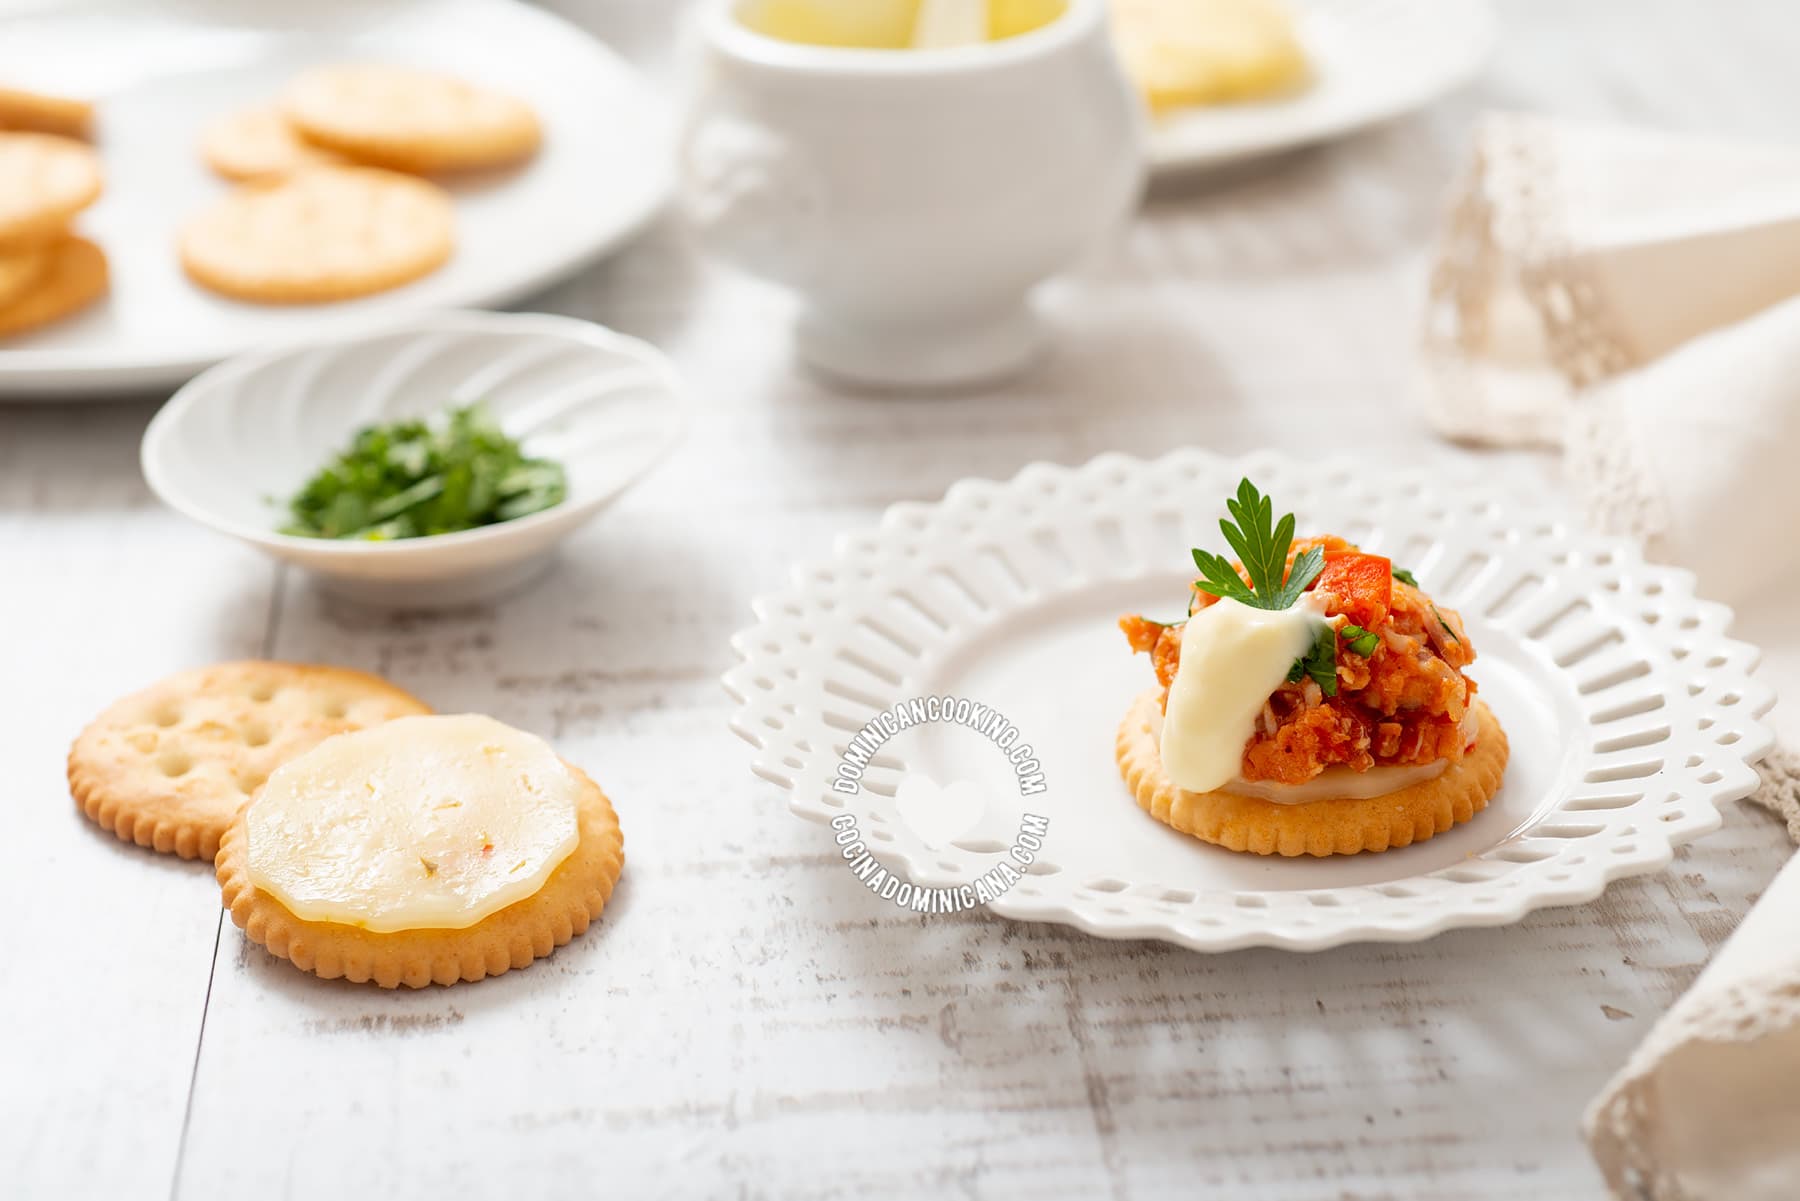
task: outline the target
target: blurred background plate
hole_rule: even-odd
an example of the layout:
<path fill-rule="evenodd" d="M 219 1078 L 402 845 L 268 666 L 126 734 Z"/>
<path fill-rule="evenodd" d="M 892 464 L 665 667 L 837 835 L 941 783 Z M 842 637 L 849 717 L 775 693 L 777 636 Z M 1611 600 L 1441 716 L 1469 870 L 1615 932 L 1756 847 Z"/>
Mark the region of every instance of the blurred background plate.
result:
<path fill-rule="evenodd" d="M 659 212 L 670 187 L 671 126 L 652 89 L 612 51 L 561 19 L 509 0 L 393 0 L 383 3 L 181 0 L 158 5 L 66 4 L 0 25 L 0 81 L 98 99 L 97 143 L 107 172 L 107 193 L 77 224 L 104 246 L 113 266 L 113 292 L 103 304 L 62 324 L 0 344 L 0 399 L 21 400 L 176 385 L 207 365 L 273 340 L 323 337 L 416 310 L 503 305 L 544 288 L 619 245 Z M 344 59 L 396 61 L 439 68 L 519 94 L 535 107 L 546 129 L 542 151 L 520 169 L 449 182 L 457 205 L 458 251 L 444 268 L 410 285 L 356 301 L 310 306 L 256 306 L 219 298 L 187 282 L 176 257 L 176 234 L 183 221 L 227 190 L 200 161 L 196 140 L 210 117 L 271 99 L 294 73 L 311 63 Z"/>
<path fill-rule="evenodd" d="M 1492 53 L 1498 35 L 1494 15 L 1486 0 L 1289 0 L 1314 77 L 1304 91 L 1264 100 L 1175 109 L 1153 119 L 1149 151 L 1154 170 L 1172 172 L 1223 164 L 1331 139 L 1419 108 L 1472 80 Z"/>

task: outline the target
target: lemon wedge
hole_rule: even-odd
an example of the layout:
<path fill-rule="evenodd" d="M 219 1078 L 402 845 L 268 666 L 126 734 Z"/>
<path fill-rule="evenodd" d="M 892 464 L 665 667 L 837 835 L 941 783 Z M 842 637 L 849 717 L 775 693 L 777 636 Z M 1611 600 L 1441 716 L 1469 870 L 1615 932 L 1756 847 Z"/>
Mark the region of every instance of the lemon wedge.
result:
<path fill-rule="evenodd" d="M 988 40 L 988 0 L 922 0 L 912 35 L 911 45 L 915 49 L 937 49 L 975 44 Z"/>
<path fill-rule="evenodd" d="M 918 20 L 922 0 L 858 0 L 854 4 L 841 0 L 756 0 L 739 8 L 738 19 L 749 29 L 775 39 L 816 45 L 873 49 L 907 49 L 912 43 L 913 32 Z"/>
<path fill-rule="evenodd" d="M 814 45 L 883 50 L 940 48 L 1009 38 L 1033 31 L 1063 16 L 1068 0 L 808 0 L 752 0 L 738 9 L 738 20 L 753 31 L 776 39 Z"/>
<path fill-rule="evenodd" d="M 1066 0 L 988 0 L 988 38 L 997 41 L 1033 31 L 1059 18 L 1066 10 Z"/>

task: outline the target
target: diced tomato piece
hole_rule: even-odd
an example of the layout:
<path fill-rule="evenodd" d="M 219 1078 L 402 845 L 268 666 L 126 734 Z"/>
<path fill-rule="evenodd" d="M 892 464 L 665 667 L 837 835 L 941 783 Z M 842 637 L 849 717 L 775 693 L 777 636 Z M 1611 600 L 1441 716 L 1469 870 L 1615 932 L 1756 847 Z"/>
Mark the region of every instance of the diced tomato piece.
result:
<path fill-rule="evenodd" d="M 1324 567 L 1314 587 L 1334 593 L 1338 599 L 1337 611 L 1365 629 L 1374 630 L 1386 620 L 1392 603 L 1392 562 L 1384 556 L 1355 552 L 1342 554 L 1327 554 Z"/>

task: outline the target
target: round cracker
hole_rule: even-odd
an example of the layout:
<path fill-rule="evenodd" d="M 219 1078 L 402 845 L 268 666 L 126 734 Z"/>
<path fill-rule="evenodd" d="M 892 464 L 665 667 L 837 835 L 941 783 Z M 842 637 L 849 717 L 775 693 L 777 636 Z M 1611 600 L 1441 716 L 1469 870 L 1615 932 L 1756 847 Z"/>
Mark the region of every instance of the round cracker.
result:
<path fill-rule="evenodd" d="M 88 817 L 127 841 L 186 858 L 213 859 L 221 837 L 246 799 L 275 768 L 334 734 L 365 728 L 396 717 L 431 712 L 424 703 L 378 676 L 345 668 L 263 661 L 238 661 L 177 673 L 113 704 L 82 732 L 69 751 L 68 774 L 74 799 Z"/>
<path fill-rule="evenodd" d="M 270 303 L 308 303 L 340 300 L 382 291 L 416 279 L 440 266 L 452 252 L 454 221 L 450 196 L 442 189 L 424 180 L 378 169 L 318 167 L 275 180 L 242 185 L 186 225 L 180 237 L 180 259 L 189 276 L 204 287 L 238 299 Z"/>
<path fill-rule="evenodd" d="M 314 68 L 294 80 L 282 99 L 282 109 L 304 139 L 355 160 L 401 170 L 425 173 L 490 168 L 514 163 L 534 153 L 542 138 L 538 119 L 530 106 L 515 97 L 436 72 L 394 66 L 349 64 Z"/>
<path fill-rule="evenodd" d="M 90 135 L 95 106 L 85 100 L 0 86 L 0 128 L 40 132 L 74 138 L 86 138 Z"/>
<path fill-rule="evenodd" d="M 1170 827 L 1230 850 L 1291 857 L 1376 852 L 1424 841 L 1468 819 L 1485 807 L 1499 786 L 1509 754 L 1507 738 L 1486 703 L 1476 702 L 1478 729 L 1475 747 L 1433 779 L 1368 799 L 1329 799 L 1289 805 L 1220 791 L 1194 793 L 1179 789 L 1167 778 L 1160 756 L 1161 690 L 1155 687 L 1137 697 L 1117 732 L 1116 753 L 1120 771 L 1141 807 Z"/>
<path fill-rule="evenodd" d="M 41 243 L 0 250 L 0 310 L 19 298 L 47 273 L 54 256 L 54 245 Z"/>
<path fill-rule="evenodd" d="M 28 242 L 53 238 L 62 232 L 75 214 L 98 198 L 102 187 L 102 174 L 98 158 L 90 147 L 71 139 L 47 134 L 23 132 L 0 132 L 0 244 Z"/>
<path fill-rule="evenodd" d="M 106 292 L 108 284 L 108 262 L 98 246 L 82 237 L 66 236 L 38 251 L 43 257 L 42 269 L 11 302 L 0 303 L 0 336 L 29 330 L 69 316 L 91 304 Z"/>
<path fill-rule="evenodd" d="M 382 933 L 343 924 L 302 920 L 250 881 L 247 869 L 247 824 L 241 812 L 232 823 L 219 846 L 216 865 L 224 906 L 249 939 L 299 968 L 327 979 L 343 978 L 359 983 L 372 981 L 383 988 L 472 982 L 531 964 L 586 930 L 599 917 L 616 884 L 623 866 L 623 840 L 615 812 L 605 794 L 587 775 L 569 765 L 580 786 L 577 846 L 534 894 L 464 929 L 424 929 Z"/>
<path fill-rule="evenodd" d="M 228 114 L 209 123 L 200 135 L 200 154 L 208 166 L 224 178 L 239 182 L 285 176 L 306 167 L 343 164 L 343 158 L 300 139 L 278 107 L 266 106 Z"/>

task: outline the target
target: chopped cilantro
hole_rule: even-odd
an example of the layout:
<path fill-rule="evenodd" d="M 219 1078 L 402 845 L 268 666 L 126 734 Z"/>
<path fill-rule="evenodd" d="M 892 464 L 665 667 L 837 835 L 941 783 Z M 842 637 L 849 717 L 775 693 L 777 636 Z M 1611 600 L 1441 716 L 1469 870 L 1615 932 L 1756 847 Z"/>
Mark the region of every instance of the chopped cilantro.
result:
<path fill-rule="evenodd" d="M 1296 659 L 1287 676 L 1288 682 L 1297 682 L 1309 676 L 1318 685 L 1325 696 L 1335 696 L 1337 691 L 1336 658 L 1337 635 L 1329 625 L 1320 623 L 1313 647 L 1302 658 Z"/>
<path fill-rule="evenodd" d="M 556 461 L 530 458 L 476 405 L 453 409 L 434 421 L 410 420 L 363 428 L 287 503 L 291 520 L 280 529 L 284 534 L 329 539 L 383 541 L 462 531 L 527 516 L 562 503 L 567 491 L 564 470 Z"/>
<path fill-rule="evenodd" d="M 1433 605 L 1431 609 L 1432 614 L 1448 638 L 1453 642 L 1460 644 L 1460 639 L 1454 630 L 1436 609 Z"/>
<path fill-rule="evenodd" d="M 1366 658 L 1373 654 L 1380 641 L 1379 636 L 1355 624 L 1347 622 L 1339 628 L 1338 633 L 1357 655 Z"/>

